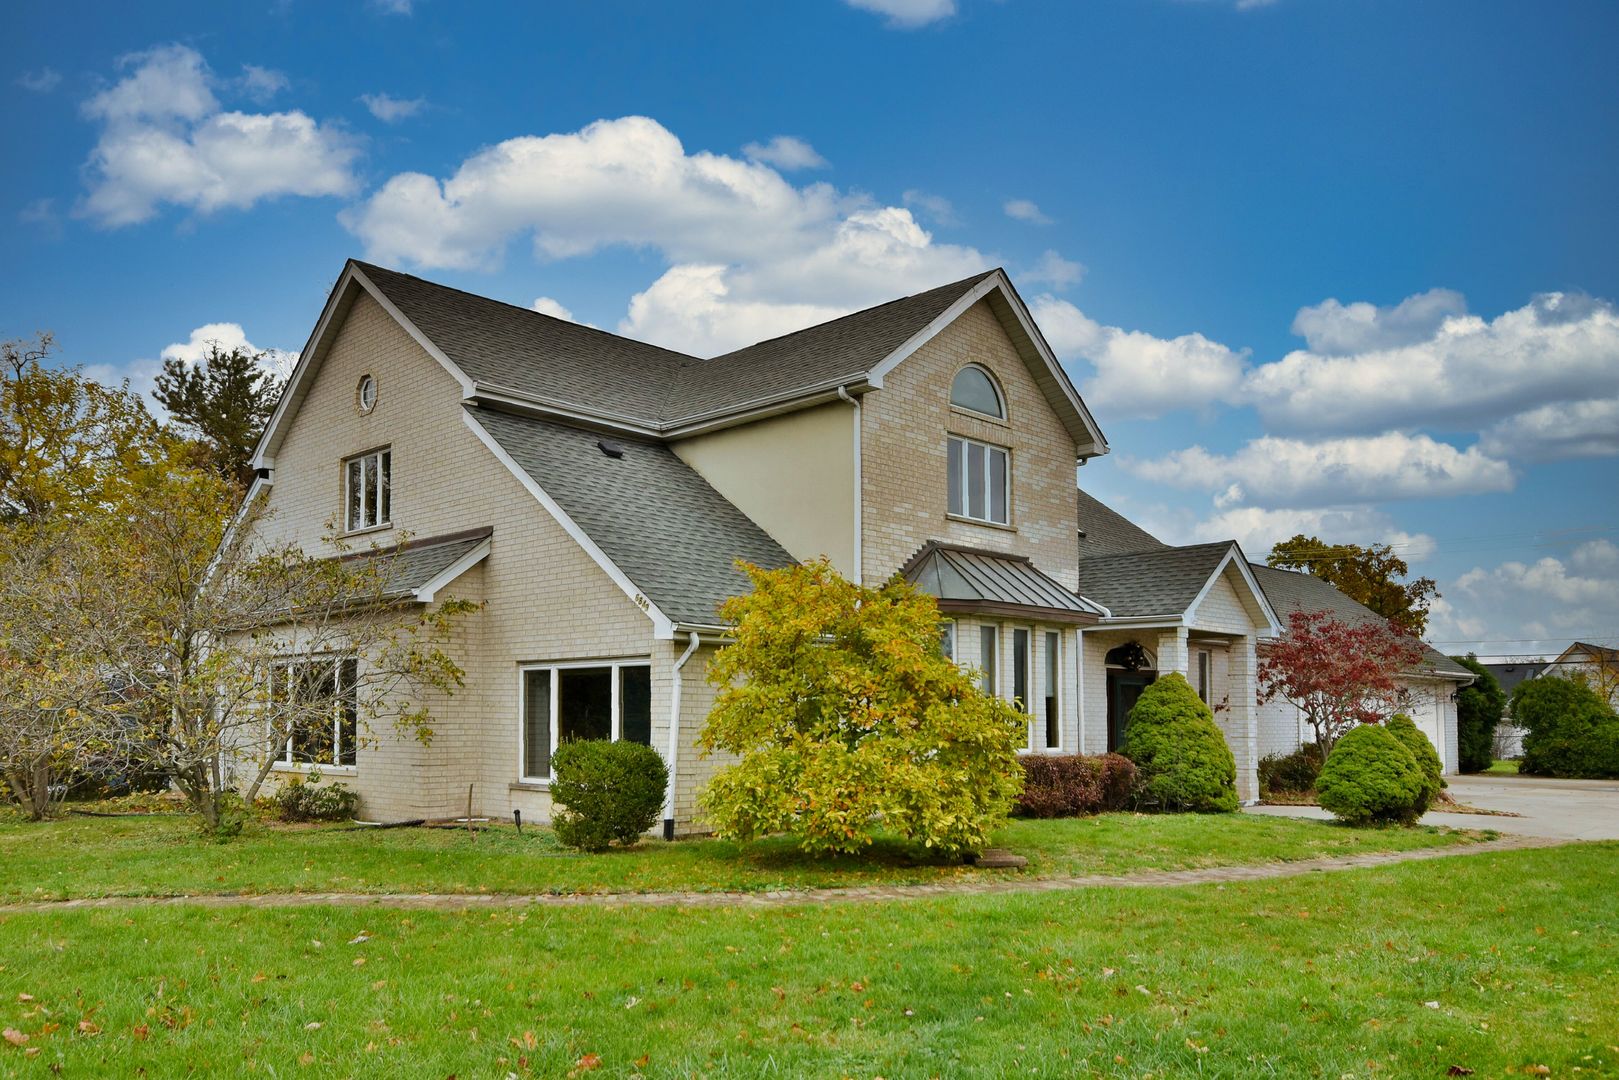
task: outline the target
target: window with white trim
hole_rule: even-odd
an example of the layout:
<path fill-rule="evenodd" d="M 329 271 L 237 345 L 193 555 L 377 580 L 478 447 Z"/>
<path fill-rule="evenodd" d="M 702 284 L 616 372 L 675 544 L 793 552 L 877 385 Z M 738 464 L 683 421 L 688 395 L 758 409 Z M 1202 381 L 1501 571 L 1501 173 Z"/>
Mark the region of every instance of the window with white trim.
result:
<path fill-rule="evenodd" d="M 975 364 L 969 364 L 961 369 L 954 377 L 951 388 L 950 401 L 953 406 L 999 419 L 1005 419 L 1006 413 L 1003 397 L 993 378 L 985 368 Z"/>
<path fill-rule="evenodd" d="M 347 459 L 344 463 L 344 492 L 346 529 L 351 532 L 386 525 L 391 522 L 391 450 L 384 448 Z"/>
<path fill-rule="evenodd" d="M 1030 645 L 1031 634 L 1027 628 L 1014 628 L 1012 646 L 1013 680 L 1013 693 L 1014 703 L 1019 710 L 1029 715 L 1032 711 L 1032 704 L 1030 690 L 1030 672 L 1032 661 Z"/>
<path fill-rule="evenodd" d="M 1206 650 L 1200 650 L 1195 653 L 1196 666 L 1197 691 L 1201 700 L 1207 705 L 1212 705 L 1211 698 L 1211 670 L 1212 662 L 1211 653 Z"/>
<path fill-rule="evenodd" d="M 558 664 L 521 669 L 521 771 L 524 781 L 545 782 L 552 778 L 551 756 L 554 748 L 564 742 L 583 739 L 624 740 L 651 745 L 651 667 L 645 660 Z"/>
<path fill-rule="evenodd" d="M 939 629 L 941 650 L 944 656 L 952 661 L 956 660 L 956 641 L 957 623 L 952 620 L 945 620 L 940 623 Z"/>
<path fill-rule="evenodd" d="M 357 763 L 358 722 L 357 691 L 358 664 L 354 657 L 325 656 L 289 659 L 272 663 L 269 670 L 269 693 L 272 731 L 267 732 L 272 760 L 286 766 L 317 766 L 354 767 Z M 279 735 L 291 717 L 291 729 L 283 745 L 276 746 Z"/>
<path fill-rule="evenodd" d="M 1062 675 L 1060 637 L 1058 632 L 1046 631 L 1044 635 L 1044 668 L 1045 674 L 1043 707 L 1044 731 L 1044 745 L 1046 749 L 1058 749 L 1061 745 L 1059 698 L 1059 688 Z"/>
<path fill-rule="evenodd" d="M 994 697 L 997 693 L 997 686 L 999 643 L 999 632 L 1000 628 L 998 624 L 982 624 L 980 628 L 980 689 L 986 694 Z"/>
<path fill-rule="evenodd" d="M 1009 454 L 1006 449 L 956 436 L 949 436 L 947 457 L 948 511 L 951 515 L 1001 525 L 1009 524 Z"/>

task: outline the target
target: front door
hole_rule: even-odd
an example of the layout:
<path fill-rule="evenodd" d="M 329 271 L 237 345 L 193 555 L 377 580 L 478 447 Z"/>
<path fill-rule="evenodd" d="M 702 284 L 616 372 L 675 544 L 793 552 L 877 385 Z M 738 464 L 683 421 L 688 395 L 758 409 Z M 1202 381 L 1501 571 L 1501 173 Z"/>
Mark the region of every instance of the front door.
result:
<path fill-rule="evenodd" d="M 1116 752 L 1122 744 L 1129 712 L 1133 708 L 1144 689 L 1156 679 L 1156 673 L 1152 671 L 1130 671 L 1113 669 L 1108 671 L 1107 681 L 1108 697 L 1108 738 L 1107 749 L 1111 752 Z"/>

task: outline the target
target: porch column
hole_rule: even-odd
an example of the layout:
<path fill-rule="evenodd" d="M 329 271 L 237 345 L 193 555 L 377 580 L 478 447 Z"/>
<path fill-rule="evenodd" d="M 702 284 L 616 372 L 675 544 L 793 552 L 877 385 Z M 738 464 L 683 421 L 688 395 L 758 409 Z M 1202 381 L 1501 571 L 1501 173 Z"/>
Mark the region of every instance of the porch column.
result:
<path fill-rule="evenodd" d="M 1258 758 L 1258 719 L 1255 638 L 1250 635 L 1233 641 L 1229 654 L 1228 692 L 1229 696 L 1229 722 L 1223 725 L 1236 765 L 1238 794 L 1241 802 L 1250 803 L 1258 800 L 1257 762 Z"/>
<path fill-rule="evenodd" d="M 1188 627 L 1182 626 L 1160 632 L 1156 653 L 1157 671 L 1160 676 L 1175 672 L 1189 677 L 1189 664 Z"/>

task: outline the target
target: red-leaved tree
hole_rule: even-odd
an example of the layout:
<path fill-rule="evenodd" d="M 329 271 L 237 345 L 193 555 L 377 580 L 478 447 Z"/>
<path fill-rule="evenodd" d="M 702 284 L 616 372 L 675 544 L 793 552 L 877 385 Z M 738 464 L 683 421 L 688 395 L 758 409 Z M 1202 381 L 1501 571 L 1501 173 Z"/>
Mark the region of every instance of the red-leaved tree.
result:
<path fill-rule="evenodd" d="M 1398 707 L 1400 695 L 1397 676 L 1418 666 L 1425 655 L 1418 641 L 1382 620 L 1351 624 L 1337 620 L 1327 612 L 1294 612 L 1289 619 L 1286 635 L 1269 647 L 1258 668 L 1259 698 L 1264 703 L 1279 697 L 1299 708 L 1324 753 L 1329 752 L 1339 737 L 1357 724 L 1382 722 Z"/>

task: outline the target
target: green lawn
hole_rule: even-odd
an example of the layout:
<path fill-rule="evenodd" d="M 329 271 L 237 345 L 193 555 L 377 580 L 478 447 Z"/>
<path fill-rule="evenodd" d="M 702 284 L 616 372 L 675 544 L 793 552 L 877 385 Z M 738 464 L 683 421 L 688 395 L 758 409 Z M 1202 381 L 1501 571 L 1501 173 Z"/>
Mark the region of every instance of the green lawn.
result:
<path fill-rule="evenodd" d="M 464 831 L 419 829 L 344 831 L 331 827 L 273 828 L 258 824 L 227 844 L 203 839 L 189 819 L 176 815 L 109 819 L 72 816 L 39 825 L 12 816 L 0 816 L 0 902 L 97 896 L 350 891 L 354 892 L 531 893 L 627 891 L 748 890 L 969 879 L 990 871 L 921 862 L 914 851 L 899 844 L 882 845 L 866 859 L 827 860 L 804 857 L 785 839 L 742 844 L 717 841 L 647 842 L 631 850 L 593 856 L 567 851 L 548 830 L 501 826 L 473 837 Z M 996 841 L 1031 859 L 1026 874 L 1050 876 L 1242 864 L 1470 843 L 1491 833 L 1436 829 L 1355 829 L 1331 823 L 1245 815 L 1201 817 L 1112 814 L 1086 819 L 1011 822 Z"/>
<path fill-rule="evenodd" d="M 1619 844 L 1590 844 L 1551 850 L 1499 853 L 1265 882 L 1165 889 L 1123 888 L 766 910 L 616 908 L 442 913 L 390 910 L 157 908 L 0 915 L 0 1024 L 28 1041 L 18 1048 L 0 1040 L 0 1075 L 91 1075 L 578 1076 L 815 1076 L 1444 1077 L 1452 1065 L 1491 1078 L 1544 1066 L 1555 1076 L 1615 1076 L 1619 1058 Z"/>
<path fill-rule="evenodd" d="M 1520 767 L 1520 761 L 1495 759 L 1485 772 L 1489 774 L 1518 775 Z"/>

